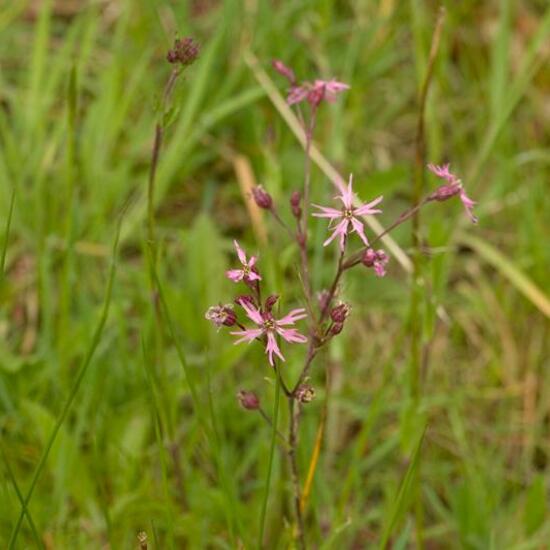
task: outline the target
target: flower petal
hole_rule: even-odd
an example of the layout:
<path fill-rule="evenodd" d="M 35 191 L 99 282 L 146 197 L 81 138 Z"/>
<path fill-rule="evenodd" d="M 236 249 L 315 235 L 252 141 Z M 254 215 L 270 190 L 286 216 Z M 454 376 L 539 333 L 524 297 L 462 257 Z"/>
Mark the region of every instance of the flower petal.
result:
<path fill-rule="evenodd" d="M 375 206 L 379 204 L 383 200 L 383 196 L 379 196 L 371 202 L 364 204 L 354 210 L 353 213 L 356 216 L 361 216 L 365 215 L 378 214 L 382 212 L 382 210 L 373 208 Z"/>
<path fill-rule="evenodd" d="M 317 212 L 312 213 L 312 216 L 322 218 L 329 218 L 333 219 L 338 218 L 343 216 L 342 211 L 334 208 L 326 207 L 321 206 L 316 204 L 311 205 L 321 210 Z"/>
<path fill-rule="evenodd" d="M 244 271 L 242 270 L 238 270 L 234 269 L 236 270 L 230 270 L 226 271 L 226 276 L 231 280 L 234 282 L 238 282 L 242 280 L 244 276 Z"/>
<path fill-rule="evenodd" d="M 267 337 L 267 343 L 265 351 L 268 355 L 268 359 L 271 366 L 274 366 L 273 354 L 277 355 L 282 361 L 286 361 L 285 360 L 280 350 L 278 345 L 274 333 L 268 330 Z"/>
<path fill-rule="evenodd" d="M 241 264 L 246 265 L 246 255 L 245 253 L 236 240 L 234 240 L 234 245 L 236 249 L 238 257 L 241 263 Z"/>
<path fill-rule="evenodd" d="M 239 300 L 239 304 L 245 311 L 248 317 L 254 322 L 258 325 L 263 325 L 263 319 L 261 314 L 259 310 L 249 302 L 245 300 Z"/>
<path fill-rule="evenodd" d="M 240 338 L 233 343 L 238 344 L 244 342 L 250 342 L 254 340 L 263 334 L 264 330 L 260 328 L 256 329 L 248 329 L 241 331 L 234 331 L 229 334 L 236 336 L 240 336 Z"/>
<path fill-rule="evenodd" d="M 290 311 L 287 315 L 280 319 L 276 321 L 276 325 L 282 326 L 293 325 L 297 321 L 306 318 L 307 316 L 306 310 L 303 308 L 298 308 Z"/>
<path fill-rule="evenodd" d="M 305 343 L 308 341 L 307 337 L 300 333 L 295 329 L 284 329 L 277 327 L 277 331 L 287 342 L 292 343 Z"/>
<path fill-rule="evenodd" d="M 341 239 L 344 238 L 347 233 L 347 229 L 349 224 L 349 219 L 343 219 L 334 229 L 332 234 L 323 244 L 323 246 L 327 246 L 333 240 L 338 236 L 341 236 Z M 341 242 L 341 249 L 342 247 L 342 240 Z"/>
<path fill-rule="evenodd" d="M 357 218 L 353 217 L 352 216 L 351 221 L 351 222 L 355 232 L 359 235 L 361 239 L 368 248 L 369 244 L 367 237 L 365 236 L 363 223 L 358 220 Z"/>

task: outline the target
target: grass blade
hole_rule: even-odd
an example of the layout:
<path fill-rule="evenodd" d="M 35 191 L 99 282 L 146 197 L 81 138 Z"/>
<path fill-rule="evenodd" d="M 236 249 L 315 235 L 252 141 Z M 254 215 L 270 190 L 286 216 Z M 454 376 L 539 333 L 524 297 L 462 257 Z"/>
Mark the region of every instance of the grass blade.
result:
<path fill-rule="evenodd" d="M 380 540 L 379 549 L 383 550 L 387 547 L 389 539 L 398 520 L 404 510 L 406 501 L 411 489 L 413 480 L 419 463 L 421 449 L 427 427 L 424 426 L 413 451 L 408 467 L 400 487 L 387 522 Z"/>
<path fill-rule="evenodd" d="M 116 270 L 116 261 L 122 216 L 121 216 L 117 227 L 108 281 L 101 315 L 92 339 L 68 398 L 57 420 L 53 430 L 50 435 L 37 467 L 32 478 L 29 489 L 22 504 L 22 508 L 19 517 L 13 530 L 9 543 L 9 550 L 15 550 L 17 539 L 23 518 L 26 513 L 36 485 L 44 468 L 50 452 L 59 431 L 70 409 L 94 355 L 100 341 L 108 316 Z"/>
<path fill-rule="evenodd" d="M 469 247 L 501 273 L 521 293 L 538 309 L 547 317 L 550 318 L 550 299 L 528 276 L 515 266 L 513 262 L 488 243 L 480 238 L 469 235 L 465 233 L 461 233 L 458 238 L 459 242 Z"/>
<path fill-rule="evenodd" d="M 0 281 L 3 280 L 5 269 L 5 264 L 6 260 L 9 237 L 15 202 L 15 189 L 12 189 L 8 214 L 6 225 L 2 250 L 0 270 Z"/>

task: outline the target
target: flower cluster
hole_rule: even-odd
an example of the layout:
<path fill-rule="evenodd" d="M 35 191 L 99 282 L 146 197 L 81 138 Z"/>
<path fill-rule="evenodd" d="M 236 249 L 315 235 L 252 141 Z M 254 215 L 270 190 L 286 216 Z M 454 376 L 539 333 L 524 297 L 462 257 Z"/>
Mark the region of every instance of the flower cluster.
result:
<path fill-rule="evenodd" d="M 328 80 L 324 80 L 318 79 L 311 83 L 306 81 L 298 84 L 293 70 L 285 65 L 281 60 L 274 60 L 272 63 L 274 69 L 289 81 L 290 87 L 287 98 L 287 104 L 292 105 L 307 101 L 312 107 L 316 108 L 324 100 L 331 103 L 336 101 L 338 95 L 342 92 L 349 89 L 350 86 L 334 79 Z"/>
<path fill-rule="evenodd" d="M 444 201 L 454 196 L 459 195 L 461 202 L 462 202 L 468 216 L 473 223 L 477 223 L 478 219 L 472 212 L 476 203 L 468 197 L 464 189 L 461 181 L 457 176 L 450 172 L 450 164 L 445 164 L 440 166 L 432 164 L 428 164 L 428 169 L 437 176 L 445 180 L 445 184 L 440 186 L 437 190 L 428 197 L 428 200 Z"/>
<path fill-rule="evenodd" d="M 269 296 L 262 305 L 260 298 L 260 282 L 262 278 L 256 266 L 257 258 L 253 255 L 248 260 L 246 254 L 236 240 L 234 244 L 241 265 L 239 269 L 231 269 L 226 272 L 226 276 L 234 282 L 243 282 L 254 290 L 255 296 L 245 295 L 236 298 L 235 303 L 241 307 L 248 321 L 253 323 L 253 328 L 247 328 L 239 322 L 237 314 L 230 305 L 212 306 L 204 316 L 218 327 L 238 325 L 241 330 L 231 332 L 232 335 L 238 337 L 235 344 L 257 340 L 265 344 L 265 351 L 271 366 L 275 366 L 275 356 L 284 361 L 284 357 L 280 349 L 278 341 L 279 337 L 289 343 L 306 343 L 308 338 L 293 328 L 296 322 L 307 317 L 304 308 L 293 309 L 286 315 L 278 319 L 274 317 L 272 310 L 278 299 L 276 295 Z"/>

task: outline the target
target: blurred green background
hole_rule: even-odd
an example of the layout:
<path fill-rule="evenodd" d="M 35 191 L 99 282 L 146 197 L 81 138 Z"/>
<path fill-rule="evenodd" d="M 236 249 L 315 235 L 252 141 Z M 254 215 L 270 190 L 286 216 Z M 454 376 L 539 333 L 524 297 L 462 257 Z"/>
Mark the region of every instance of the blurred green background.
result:
<path fill-rule="evenodd" d="M 271 432 L 258 415 L 240 409 L 234 395 L 239 388 L 256 390 L 269 411 L 273 400 L 272 376 L 259 349 L 233 345 L 231 336 L 208 325 L 203 313 L 211 304 L 231 301 L 236 289 L 223 275 L 234 259 L 231 239 L 238 238 L 248 251 L 259 251 L 268 289 L 281 293 L 285 308 L 300 302 L 296 250 L 266 216 L 252 225 L 243 184 L 262 181 L 288 220 L 287 199 L 302 182 L 303 151 L 248 62 L 252 54 L 284 95 L 284 81 L 269 68 L 272 57 L 284 60 L 304 79 L 335 77 L 351 84 L 351 90 L 321 112 L 316 141 L 325 156 L 344 174 L 354 173 L 356 191 L 364 201 L 384 193 L 384 226 L 411 203 L 418 90 L 424 74 L 438 3 L 418 0 L 311 1 L 7 0 L 0 4 L 0 206 L 5 269 L 0 285 L 0 547 L 8 546 L 25 493 L 93 340 L 104 303 L 117 220 L 126 205 L 109 314 L 88 369 L 37 482 L 15 548 L 135 548 L 139 531 L 146 531 L 152 548 L 250 548 L 256 544 Z M 457 202 L 429 205 L 422 214 L 422 246 L 426 267 L 422 307 L 424 355 L 420 401 L 412 408 L 409 388 L 410 276 L 393 260 L 383 281 L 360 267 L 347 275 L 341 295 L 354 306 L 344 332 L 317 358 L 311 380 L 318 398 L 304 409 L 299 455 L 300 471 L 305 478 L 326 393 L 330 389 L 325 435 L 306 515 L 308 541 L 315 548 L 377 548 L 383 529 L 395 518 L 391 548 L 548 549 L 550 472 L 549 247 L 550 10 L 546 1 L 446 1 L 447 15 L 427 107 L 427 157 L 434 162 L 449 161 L 478 205 L 479 226 L 470 226 Z M 156 210 L 160 245 L 159 273 L 176 336 L 154 315 L 145 253 L 146 185 L 158 101 L 171 68 L 164 57 L 176 36 L 193 35 L 202 45 L 201 57 L 179 83 L 159 167 Z M 267 548 L 291 548 L 291 512 L 284 457 L 277 453 L 267 521 Z M 326 222 L 311 220 L 314 285 L 318 291 L 332 280 L 334 249 L 322 249 Z M 397 497 L 421 423 L 428 424 L 412 489 Z M 312 199 L 325 205 L 334 194 L 329 180 L 315 167 Z M 285 377 L 295 378 L 304 349 L 286 348 Z M 183 354 L 201 406 L 194 405 L 175 343 Z M 410 253 L 410 224 L 392 234 L 406 252 Z M 203 425 L 204 415 L 215 422 L 218 437 L 211 441 Z M 15 199 L 9 235 L 5 230 L 13 191 Z"/>

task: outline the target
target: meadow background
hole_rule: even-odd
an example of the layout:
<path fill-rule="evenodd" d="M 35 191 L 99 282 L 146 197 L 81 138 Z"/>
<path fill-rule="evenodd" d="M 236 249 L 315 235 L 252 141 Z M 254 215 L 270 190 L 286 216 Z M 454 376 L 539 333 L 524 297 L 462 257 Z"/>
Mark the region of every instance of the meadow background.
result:
<path fill-rule="evenodd" d="M 4 271 L 0 283 L 0 547 L 7 547 L 40 459 L 91 349 L 94 353 L 37 481 L 14 548 L 136 548 L 138 531 L 146 531 L 151 548 L 250 548 L 256 544 L 271 432 L 259 416 L 240 408 L 234 395 L 239 388 L 256 390 L 269 411 L 273 397 L 272 377 L 259 349 L 232 345 L 232 338 L 203 319 L 209 305 L 230 300 L 234 289 L 223 273 L 233 260 L 232 238 L 261 255 L 269 286 L 290 303 L 299 296 L 296 250 L 266 216 L 252 219 L 245 187 L 252 181 L 263 182 L 285 215 L 289 192 L 302 184 L 303 151 L 257 77 L 263 69 L 283 95 L 285 82 L 269 68 L 272 57 L 286 61 L 301 78 L 335 77 L 352 85 L 336 104 L 322 108 L 316 141 L 325 156 L 343 173 L 354 173 L 357 193 L 366 200 L 383 192 L 385 226 L 411 202 L 418 91 L 424 74 L 438 3 L 418 0 L 311 1 L 7 0 L 0 4 L 0 214 Z M 419 399 L 410 392 L 410 278 L 395 259 L 383 281 L 359 266 L 349 274 L 341 293 L 354 307 L 345 330 L 316 361 L 311 380 L 318 398 L 304 409 L 299 459 L 302 476 L 307 471 L 328 386 L 330 393 L 324 439 L 306 515 L 311 548 L 376 548 L 390 523 L 392 548 L 543 549 L 550 539 L 550 358 L 549 354 L 550 176 L 550 10 L 546 1 L 446 1 L 447 16 L 425 115 L 428 158 L 435 162 L 450 161 L 478 206 L 479 226 L 470 226 L 457 202 L 429 205 L 421 216 L 425 282 L 422 306 L 424 356 Z M 146 184 L 158 100 L 171 68 L 164 57 L 176 34 L 193 36 L 202 46 L 201 56 L 178 85 L 158 175 L 156 211 L 160 249 L 158 273 L 173 325 L 154 314 L 146 256 Z M 289 548 L 292 533 L 285 459 L 277 454 L 267 520 L 267 548 Z M 317 289 L 331 282 L 333 251 L 321 249 L 327 228 L 323 220 L 311 222 L 314 282 Z M 312 198 L 324 205 L 334 192 L 326 175 L 314 168 Z M 401 492 L 421 424 L 428 426 L 408 489 Z M 289 379 L 299 372 L 301 349 L 291 350 L 284 368 Z M 392 234 L 406 253 L 412 252 L 410 224 Z M 117 262 L 109 304 L 105 299 L 111 262 Z M 123 211 L 119 249 L 112 255 L 117 224 Z"/>

